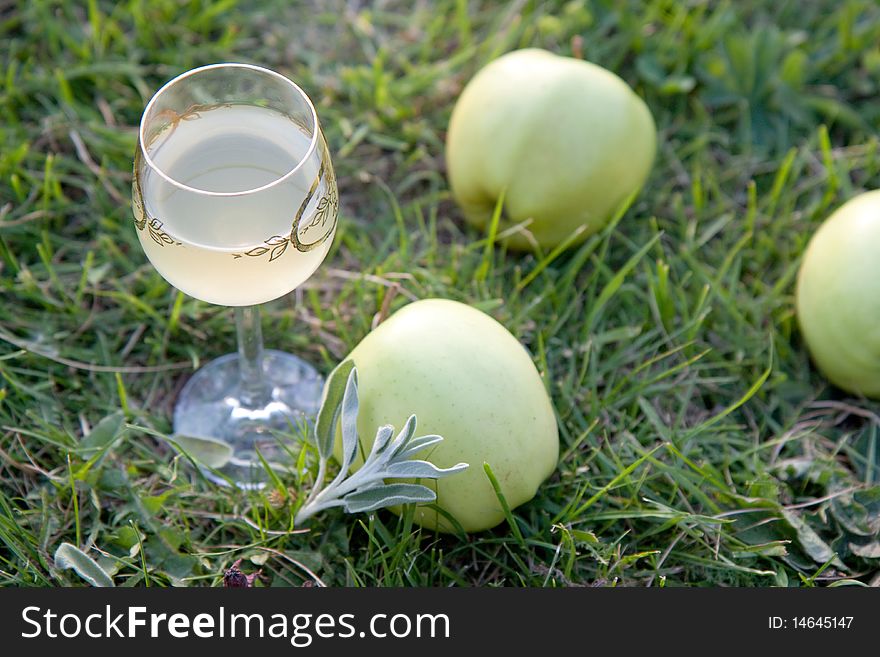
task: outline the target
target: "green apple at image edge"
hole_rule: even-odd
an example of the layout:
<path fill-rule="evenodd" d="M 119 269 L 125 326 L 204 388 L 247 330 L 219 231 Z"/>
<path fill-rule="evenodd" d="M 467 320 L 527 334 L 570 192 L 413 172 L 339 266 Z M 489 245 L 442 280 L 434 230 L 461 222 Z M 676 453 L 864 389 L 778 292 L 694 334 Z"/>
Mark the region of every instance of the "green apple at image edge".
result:
<path fill-rule="evenodd" d="M 832 383 L 849 392 L 880 399 L 880 190 L 875 190 L 855 197 L 836 210 L 821 226 L 809 243 L 799 270 L 796 298 L 798 322 L 814 363 Z"/>
<path fill-rule="evenodd" d="M 567 240 L 581 226 L 585 227 L 573 244 L 602 228 L 626 200 L 642 187 L 651 169 L 656 151 L 656 127 L 648 107 L 623 80 L 609 71 L 591 63 L 532 48 L 511 52 L 489 63 L 467 84 L 453 110 L 446 141 L 446 162 L 451 189 L 468 222 L 485 230 L 500 196 L 504 193 L 503 228 L 530 220 L 526 228 L 543 248 L 551 248 Z M 508 238 L 507 246 L 525 251 L 534 248 L 526 235 L 517 232 Z"/>
<path fill-rule="evenodd" d="M 443 468 L 463 461 L 471 466 L 465 471 L 437 481 L 420 481 L 437 491 L 437 505 L 454 518 L 468 533 L 490 528 L 505 520 L 502 508 L 482 465 L 488 462 L 511 509 L 533 498 L 539 485 L 556 469 L 560 444 L 554 410 L 541 378 L 525 348 L 502 325 L 484 313 L 465 304 L 443 299 L 428 299 L 409 304 L 387 319 L 361 341 L 349 355 L 357 368 L 360 407 L 357 424 L 363 450 L 369 451 L 379 425 L 392 424 L 398 431 L 411 413 L 418 417 L 417 435 L 436 434 L 443 436 L 443 442 L 417 456 Z M 416 507 L 414 521 L 429 528 L 452 532 L 454 526 L 429 506 Z M 341 457 L 341 441 L 336 441 L 336 459 Z M 359 455 L 354 470 L 363 463 Z"/>

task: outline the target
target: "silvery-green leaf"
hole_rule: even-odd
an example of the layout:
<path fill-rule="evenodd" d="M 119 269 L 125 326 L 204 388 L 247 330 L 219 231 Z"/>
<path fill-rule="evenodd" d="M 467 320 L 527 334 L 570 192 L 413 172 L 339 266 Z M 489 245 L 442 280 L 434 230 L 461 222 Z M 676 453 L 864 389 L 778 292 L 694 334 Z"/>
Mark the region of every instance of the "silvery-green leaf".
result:
<path fill-rule="evenodd" d="M 426 435 L 411 440 L 404 450 L 403 450 L 397 455 L 396 460 L 408 459 L 427 448 L 443 441 L 443 437 L 438 435 Z"/>
<path fill-rule="evenodd" d="M 340 408 L 350 373 L 354 367 L 354 362 L 349 359 L 339 364 L 328 376 L 324 389 L 320 407 L 315 426 L 315 438 L 319 456 L 326 459 L 332 455 L 335 441 L 336 427 L 339 418 Z"/>
<path fill-rule="evenodd" d="M 396 483 L 376 486 L 363 491 L 358 491 L 350 493 L 343 498 L 345 511 L 349 513 L 367 512 L 386 507 L 409 503 L 423 503 L 435 501 L 436 497 L 434 491 L 425 486 L 415 484 Z"/>
<path fill-rule="evenodd" d="M 880 541 L 875 541 L 864 544 L 859 544 L 852 542 L 849 544 L 851 551 L 856 555 L 868 559 L 880 559 Z"/>
<path fill-rule="evenodd" d="M 415 415 L 410 415 L 401 431 L 391 444 L 386 451 L 386 460 L 394 460 L 402 450 L 405 449 L 413 437 L 416 429 L 417 419 Z"/>
<path fill-rule="evenodd" d="M 782 508 L 782 514 L 785 520 L 795 531 L 798 542 L 805 552 L 817 563 L 824 563 L 830 561 L 835 567 L 843 569 L 844 565 L 832 549 L 798 514 Z"/>
<path fill-rule="evenodd" d="M 406 460 L 391 463 L 382 470 L 385 476 L 393 478 L 427 478 L 436 479 L 441 477 L 448 476 L 467 469 L 468 465 L 463 462 L 449 468 L 442 469 L 427 461 L 419 460 Z"/>
<path fill-rule="evenodd" d="M 374 458 L 384 450 L 393 435 L 394 429 L 392 425 L 382 425 L 377 431 L 370 454 L 367 460 Z"/>
<path fill-rule="evenodd" d="M 196 461 L 211 468 L 219 469 L 228 463 L 234 452 L 229 444 L 213 437 L 191 436 L 180 434 L 175 434 L 167 439 L 176 447 L 189 455 Z"/>
<path fill-rule="evenodd" d="M 113 587 L 114 583 L 109 575 L 91 558 L 72 544 L 64 542 L 58 547 L 54 556 L 55 565 L 60 569 L 72 569 L 81 577 L 95 587 Z"/>
<path fill-rule="evenodd" d="M 341 407 L 341 424 L 343 459 L 341 470 L 347 472 L 355 458 L 359 444 L 357 426 L 357 418 L 359 407 L 357 384 L 357 370 L 352 368 L 347 381 Z"/>
<path fill-rule="evenodd" d="M 321 510 L 342 505 L 348 513 L 372 511 L 379 508 L 409 503 L 434 502 L 436 493 L 428 487 L 416 484 L 384 483 L 382 479 L 395 477 L 420 479 L 425 478 L 433 479 L 457 473 L 466 468 L 468 464 L 460 463 L 451 468 L 441 469 L 426 461 L 411 460 L 407 457 L 442 441 L 442 437 L 431 435 L 414 439 L 417 421 L 415 415 L 411 415 L 398 435 L 392 439 L 395 430 L 389 425 L 379 427 L 370 451 L 360 469 L 350 474 L 349 469 L 357 455 L 360 443 L 357 431 L 358 397 L 357 372 L 351 361 L 345 361 L 332 372 L 327 384 L 316 424 L 315 437 L 321 457 L 315 487 L 296 514 L 294 523 L 298 524 Z M 329 484 L 324 485 L 327 461 L 332 454 L 338 422 L 341 426 L 342 440 L 341 469 Z M 342 376 L 348 377 L 343 387 Z"/>
<path fill-rule="evenodd" d="M 95 450 L 103 448 L 109 445 L 123 432 L 124 428 L 125 414 L 121 411 L 117 411 L 101 419 L 80 442 L 80 447 L 87 450 Z"/>

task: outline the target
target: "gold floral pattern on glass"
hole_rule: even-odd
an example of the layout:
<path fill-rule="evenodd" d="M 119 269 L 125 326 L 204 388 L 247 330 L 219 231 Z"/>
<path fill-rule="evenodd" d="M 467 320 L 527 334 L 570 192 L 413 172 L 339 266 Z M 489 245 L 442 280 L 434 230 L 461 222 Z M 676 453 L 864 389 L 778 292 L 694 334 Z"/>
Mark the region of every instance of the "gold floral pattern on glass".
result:
<path fill-rule="evenodd" d="M 243 252 L 232 253 L 234 260 L 246 257 L 262 257 L 268 255 L 268 261 L 273 262 L 284 254 L 290 244 L 301 252 L 307 252 L 319 246 L 331 236 L 337 223 L 339 204 L 336 178 L 330 160 L 329 152 L 325 144 L 323 158 L 318 172 L 307 194 L 294 217 L 290 233 L 286 235 L 275 235 L 268 238 L 261 244 Z M 183 245 L 163 229 L 163 222 L 157 218 L 150 216 L 144 205 L 139 176 L 140 164 L 140 151 L 135 157 L 132 193 L 135 225 L 138 231 L 147 231 L 151 239 L 160 246 L 172 245 L 177 246 Z M 307 224 L 302 221 L 305 212 L 321 185 L 324 178 L 326 191 L 318 201 L 311 219 Z M 174 124 L 181 119 L 188 120 L 196 112 L 189 112 L 185 115 L 177 118 Z"/>
<path fill-rule="evenodd" d="M 135 156 L 135 172 L 133 178 L 132 192 L 133 206 L 134 210 L 133 214 L 135 226 L 138 231 L 142 232 L 146 231 L 150 238 L 157 244 L 162 247 L 167 245 L 182 246 L 181 242 L 177 241 L 168 233 L 163 228 L 163 222 L 156 218 L 149 216 L 144 205 L 138 172 L 139 156 Z"/>
<path fill-rule="evenodd" d="M 263 257 L 268 254 L 269 262 L 276 260 L 292 245 L 300 252 L 307 252 L 319 246 L 333 234 L 338 216 L 339 201 L 335 173 L 329 164 L 329 154 L 325 146 L 323 159 L 317 175 L 294 218 L 289 236 L 275 235 L 267 239 L 263 243 L 244 252 L 231 254 L 237 259 L 244 257 Z M 302 220 L 307 208 L 312 201 L 324 177 L 326 172 L 326 192 L 317 202 L 314 213 L 307 225 Z"/>

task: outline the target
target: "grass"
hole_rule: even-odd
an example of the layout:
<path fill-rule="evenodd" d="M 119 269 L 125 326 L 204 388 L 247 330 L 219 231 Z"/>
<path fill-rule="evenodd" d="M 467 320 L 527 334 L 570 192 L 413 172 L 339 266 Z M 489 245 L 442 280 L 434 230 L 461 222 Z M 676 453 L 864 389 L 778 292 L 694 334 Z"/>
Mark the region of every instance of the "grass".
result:
<path fill-rule="evenodd" d="M 76 544 L 107 568 L 118 585 L 216 585 L 238 557 L 247 573 L 262 567 L 262 585 L 298 585 L 318 578 L 328 585 L 695 586 L 807 586 L 880 584 L 880 404 L 836 391 L 812 369 L 793 316 L 793 281 L 807 240 L 832 209 L 860 191 L 880 186 L 877 128 L 880 123 L 880 10 L 869 0 L 813 2 L 577 2 L 297 3 L 92 1 L 15 3 L 0 1 L 0 525 L 0 585 L 79 584 L 76 574 L 56 568 L 51 557 L 63 541 Z M 292 498 L 309 480 L 284 480 L 291 490 L 233 494 L 204 481 L 162 440 L 175 396 L 193 367 L 234 348 L 230 312 L 178 294 L 147 263 L 130 224 L 129 185 L 137 122 L 146 100 L 163 81 L 193 66 L 223 60 L 260 62 L 293 76 L 315 101 L 338 169 L 342 213 L 334 247 L 322 269 L 299 291 L 266 307 L 263 332 L 269 345 L 301 354 L 327 372 L 365 335 L 383 306 L 394 310 L 413 298 L 440 296 L 464 301 L 492 314 L 531 350 L 556 406 L 562 447 L 557 473 L 498 529 L 467 537 L 437 536 L 387 512 L 353 517 L 327 511 L 304 534 L 292 530 Z M 659 155 L 646 187 L 618 223 L 566 253 L 509 254 L 464 225 L 448 191 L 443 162 L 444 131 L 456 96 L 475 70 L 502 52 L 526 45 L 579 55 L 617 72 L 646 99 L 659 125 Z"/>

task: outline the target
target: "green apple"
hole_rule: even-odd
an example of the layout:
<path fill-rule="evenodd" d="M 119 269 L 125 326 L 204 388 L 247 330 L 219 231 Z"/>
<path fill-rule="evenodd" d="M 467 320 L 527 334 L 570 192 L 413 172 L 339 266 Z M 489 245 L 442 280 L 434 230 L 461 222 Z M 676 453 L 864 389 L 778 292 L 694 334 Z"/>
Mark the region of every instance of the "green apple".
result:
<path fill-rule="evenodd" d="M 826 220 L 809 242 L 799 270 L 796 296 L 797 316 L 802 333 L 814 362 L 829 380 L 846 391 L 880 399 L 880 190 L 862 194 L 845 203 Z"/>
<path fill-rule="evenodd" d="M 441 299 L 428 299 L 409 304 L 383 322 L 357 345 L 350 355 L 358 371 L 359 412 L 357 426 L 363 450 L 369 452 L 378 426 L 392 424 L 399 430 L 411 413 L 417 415 L 417 435 L 439 434 L 445 440 L 417 456 L 443 468 L 465 461 L 470 467 L 463 472 L 437 481 L 420 481 L 437 491 L 437 505 L 456 519 L 465 531 L 472 532 L 490 528 L 503 521 L 505 515 L 482 465 L 488 462 L 511 509 L 533 498 L 539 485 L 555 470 L 560 449 L 554 410 L 541 378 L 526 350 L 502 325 L 484 313 L 462 303 Z M 424 506 L 416 508 L 415 521 L 424 526 L 450 532 L 454 527 L 437 511 Z M 336 458 L 342 456 L 338 439 Z"/>
<path fill-rule="evenodd" d="M 453 109 L 446 141 L 446 162 L 452 193 L 468 221 L 481 229 L 488 225 L 499 197 L 504 193 L 503 228 L 531 219 L 526 229 L 543 248 L 556 246 L 580 230 L 574 244 L 604 226 L 627 198 L 641 188 L 650 172 L 656 149 L 656 127 L 648 107 L 621 78 L 598 65 L 533 48 L 511 52 L 487 64 L 466 86 Z M 508 239 L 508 247 L 524 250 L 532 248 L 529 238 L 519 231 Z"/>

